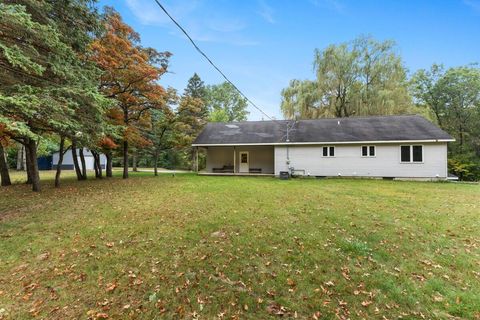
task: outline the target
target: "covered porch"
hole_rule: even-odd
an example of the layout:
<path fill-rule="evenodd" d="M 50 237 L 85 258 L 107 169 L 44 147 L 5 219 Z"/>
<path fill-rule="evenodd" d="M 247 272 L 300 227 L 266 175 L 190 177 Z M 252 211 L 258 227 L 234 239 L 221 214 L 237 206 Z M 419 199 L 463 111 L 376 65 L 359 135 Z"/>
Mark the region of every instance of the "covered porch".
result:
<path fill-rule="evenodd" d="M 206 150 L 206 168 L 198 173 L 202 175 L 218 175 L 223 176 L 227 175 L 248 176 L 274 176 L 274 146 L 213 146 L 197 147 Z"/>

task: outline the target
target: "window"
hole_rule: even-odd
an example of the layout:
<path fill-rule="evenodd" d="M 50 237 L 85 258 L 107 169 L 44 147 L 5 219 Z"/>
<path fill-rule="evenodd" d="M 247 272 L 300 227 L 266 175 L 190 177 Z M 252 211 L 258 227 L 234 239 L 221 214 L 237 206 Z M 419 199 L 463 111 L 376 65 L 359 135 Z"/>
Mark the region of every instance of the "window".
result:
<path fill-rule="evenodd" d="M 419 163 L 423 162 L 423 146 L 419 145 L 408 145 L 406 146 L 401 146 L 401 162 L 408 163 L 416 162 Z"/>
<path fill-rule="evenodd" d="M 410 162 L 410 146 L 401 146 L 401 162 Z"/>
<path fill-rule="evenodd" d="M 335 155 L 335 147 L 331 146 L 329 147 L 323 147 L 323 157 L 334 157 Z"/>
<path fill-rule="evenodd" d="M 375 146 L 362 146 L 362 157 L 375 157 L 376 153 L 375 152 Z"/>
<path fill-rule="evenodd" d="M 412 146 L 412 156 L 413 162 L 423 162 L 423 150 L 422 146 Z"/>

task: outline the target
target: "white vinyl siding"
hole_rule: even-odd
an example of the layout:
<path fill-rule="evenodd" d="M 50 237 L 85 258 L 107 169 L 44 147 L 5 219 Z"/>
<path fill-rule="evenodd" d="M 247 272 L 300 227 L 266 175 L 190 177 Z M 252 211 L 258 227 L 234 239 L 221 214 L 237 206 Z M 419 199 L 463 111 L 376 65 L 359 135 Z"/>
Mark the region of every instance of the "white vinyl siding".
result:
<path fill-rule="evenodd" d="M 362 157 L 361 149 L 362 145 L 355 144 L 335 146 L 335 157 L 323 157 L 323 146 L 289 146 L 289 153 L 290 166 L 297 170 L 304 170 L 305 174 L 315 176 L 333 176 L 370 177 L 426 178 L 446 178 L 447 172 L 447 145 L 444 141 L 440 143 L 426 143 L 422 145 L 422 162 L 415 162 L 415 165 L 407 165 L 401 162 L 401 151 L 400 144 L 383 144 L 375 145 L 375 157 Z M 278 176 L 280 171 L 288 171 L 286 146 L 275 146 L 275 174 Z"/>

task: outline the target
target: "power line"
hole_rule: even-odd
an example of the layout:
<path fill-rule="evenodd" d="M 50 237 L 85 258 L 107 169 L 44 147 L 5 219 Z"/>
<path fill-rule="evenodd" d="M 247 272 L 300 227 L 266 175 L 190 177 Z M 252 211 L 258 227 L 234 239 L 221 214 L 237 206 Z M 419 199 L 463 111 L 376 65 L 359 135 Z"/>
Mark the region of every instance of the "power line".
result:
<path fill-rule="evenodd" d="M 198 52 L 217 70 L 229 84 L 231 84 L 252 106 L 269 119 L 273 121 L 277 121 L 271 117 L 266 113 L 246 96 L 239 88 L 232 83 L 228 78 L 212 61 L 198 46 L 183 27 L 174 19 L 162 4 L 161 4 L 159 0 L 154 0 L 161 9 L 183 33 L 189 40 Z"/>

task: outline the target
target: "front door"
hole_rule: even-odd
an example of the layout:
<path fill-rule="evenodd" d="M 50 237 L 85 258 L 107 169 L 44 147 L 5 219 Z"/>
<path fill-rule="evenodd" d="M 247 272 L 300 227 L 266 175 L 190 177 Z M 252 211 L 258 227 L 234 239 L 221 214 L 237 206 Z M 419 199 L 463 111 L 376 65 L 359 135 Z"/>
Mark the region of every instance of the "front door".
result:
<path fill-rule="evenodd" d="M 242 173 L 248 173 L 249 171 L 249 153 L 246 151 L 244 151 L 239 153 L 240 159 L 240 163 L 239 172 Z"/>

